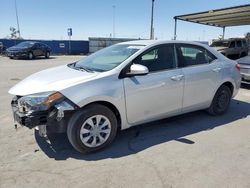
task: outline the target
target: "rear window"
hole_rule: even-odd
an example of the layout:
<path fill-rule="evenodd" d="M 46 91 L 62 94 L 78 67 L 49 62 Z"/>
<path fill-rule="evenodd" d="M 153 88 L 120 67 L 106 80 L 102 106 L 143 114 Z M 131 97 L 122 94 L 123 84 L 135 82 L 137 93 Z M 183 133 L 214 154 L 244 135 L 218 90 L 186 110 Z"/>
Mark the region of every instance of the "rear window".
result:
<path fill-rule="evenodd" d="M 179 49 L 180 57 L 179 57 L 182 63 L 181 63 L 182 65 L 180 66 L 192 66 L 197 65 L 206 64 L 210 63 L 216 59 L 216 57 L 211 53 L 205 49 L 201 47 L 193 45 L 185 45 L 185 44 L 179 47 Z"/>

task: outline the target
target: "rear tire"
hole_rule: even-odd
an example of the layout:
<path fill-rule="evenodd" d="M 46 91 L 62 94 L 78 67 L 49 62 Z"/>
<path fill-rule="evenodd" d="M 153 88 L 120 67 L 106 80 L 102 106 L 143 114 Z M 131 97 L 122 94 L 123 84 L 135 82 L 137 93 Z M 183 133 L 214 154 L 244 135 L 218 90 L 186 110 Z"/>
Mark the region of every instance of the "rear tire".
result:
<path fill-rule="evenodd" d="M 93 104 L 88 106 L 85 108 L 75 113 L 71 118 L 68 124 L 67 130 L 67 134 L 69 141 L 76 150 L 82 153 L 87 153 L 96 151 L 101 149 L 109 145 L 115 138 L 117 131 L 117 121 L 116 117 L 112 111 L 105 106 L 97 104 Z"/>
<path fill-rule="evenodd" d="M 217 91 L 214 97 L 210 107 L 209 106 L 208 113 L 211 115 L 221 115 L 225 113 L 228 109 L 230 105 L 231 99 L 232 94 L 230 89 L 226 85 L 222 85 Z"/>

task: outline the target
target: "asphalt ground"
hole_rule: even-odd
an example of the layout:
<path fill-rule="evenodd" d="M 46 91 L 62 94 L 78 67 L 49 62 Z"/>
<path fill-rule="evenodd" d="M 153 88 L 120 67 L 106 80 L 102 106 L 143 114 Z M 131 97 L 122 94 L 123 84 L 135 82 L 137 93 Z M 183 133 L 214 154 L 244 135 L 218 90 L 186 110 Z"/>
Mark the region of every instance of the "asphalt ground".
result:
<path fill-rule="evenodd" d="M 0 56 L 0 178 L 0 188 L 23 187 L 109 187 L 191 187 L 250 187 L 250 86 L 244 86 L 240 89 L 239 94 L 233 99 L 229 110 L 225 115 L 216 117 L 210 116 L 203 110 L 142 125 L 120 132 L 111 146 L 99 152 L 86 155 L 76 152 L 70 145 L 65 134 L 49 136 L 49 142 L 38 136 L 37 132 L 23 127 L 14 129 L 10 103 L 12 96 L 8 94 L 8 90 L 19 81 L 31 74 L 43 69 L 76 61 L 82 56 L 54 56 L 49 59 L 21 60 L 12 60 Z"/>

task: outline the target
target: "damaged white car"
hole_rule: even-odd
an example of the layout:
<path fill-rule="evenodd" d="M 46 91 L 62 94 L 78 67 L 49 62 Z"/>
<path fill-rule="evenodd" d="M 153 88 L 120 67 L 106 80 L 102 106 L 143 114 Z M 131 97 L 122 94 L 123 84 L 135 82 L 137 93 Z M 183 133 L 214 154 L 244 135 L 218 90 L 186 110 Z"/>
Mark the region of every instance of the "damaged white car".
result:
<path fill-rule="evenodd" d="M 217 115 L 223 114 L 228 108 L 232 97 L 236 95 L 240 86 L 241 78 L 238 64 L 234 61 L 228 59 L 218 52 L 205 45 L 191 42 L 173 41 L 159 41 L 141 40 L 117 44 L 99 51 L 77 62 L 49 69 L 33 74 L 10 89 L 9 93 L 15 95 L 11 103 L 13 108 L 14 118 L 17 123 L 30 128 L 39 127 L 40 134 L 45 136 L 47 132 L 67 133 L 68 138 L 73 147 L 78 151 L 84 153 L 98 150 L 110 144 L 114 139 L 118 131 L 143 123 L 202 109 L 206 109 L 210 114 Z"/>

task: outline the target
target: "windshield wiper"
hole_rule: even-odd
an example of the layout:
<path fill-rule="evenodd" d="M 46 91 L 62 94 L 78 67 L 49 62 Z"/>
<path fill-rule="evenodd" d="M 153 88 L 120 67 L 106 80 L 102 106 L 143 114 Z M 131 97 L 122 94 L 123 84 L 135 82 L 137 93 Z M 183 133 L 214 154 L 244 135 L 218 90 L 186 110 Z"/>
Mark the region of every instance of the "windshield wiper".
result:
<path fill-rule="evenodd" d="M 70 67 L 74 69 L 82 71 L 89 72 L 93 73 L 95 71 L 87 67 L 81 66 L 76 66 L 76 63 L 78 62 L 75 62 L 73 63 L 68 64 L 68 67 Z"/>
<path fill-rule="evenodd" d="M 75 66 L 74 68 L 81 71 L 84 71 L 93 73 L 94 71 L 92 69 L 85 67 L 82 66 L 78 67 Z"/>

